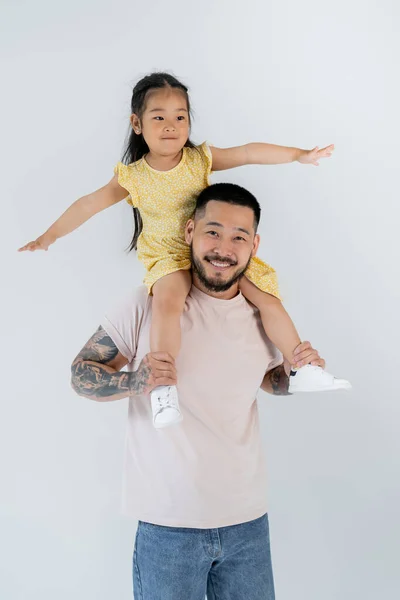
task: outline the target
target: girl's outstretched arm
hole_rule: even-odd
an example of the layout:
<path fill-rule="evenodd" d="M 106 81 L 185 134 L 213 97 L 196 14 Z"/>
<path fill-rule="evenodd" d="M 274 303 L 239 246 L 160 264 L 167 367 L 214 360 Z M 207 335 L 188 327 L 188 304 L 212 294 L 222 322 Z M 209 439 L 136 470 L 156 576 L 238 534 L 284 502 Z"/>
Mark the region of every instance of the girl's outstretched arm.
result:
<path fill-rule="evenodd" d="M 334 149 L 333 144 L 321 149 L 318 146 L 311 150 L 305 150 L 293 147 L 280 146 L 266 143 L 250 143 L 245 145 L 231 148 L 221 148 L 211 147 L 212 159 L 212 171 L 224 170 L 240 166 L 251 164 L 259 164 L 263 165 L 272 164 L 282 164 L 297 161 L 304 164 L 312 164 L 318 167 L 320 158 L 330 157 Z"/>
<path fill-rule="evenodd" d="M 108 184 L 94 192 L 82 197 L 77 200 L 51 225 L 47 231 L 34 241 L 32 241 L 19 249 L 19 251 L 26 251 L 45 250 L 59 238 L 64 236 L 70 233 L 81 225 L 94 215 L 103 210 L 119 202 L 128 196 L 128 192 L 118 184 L 117 176 L 114 176 Z"/>

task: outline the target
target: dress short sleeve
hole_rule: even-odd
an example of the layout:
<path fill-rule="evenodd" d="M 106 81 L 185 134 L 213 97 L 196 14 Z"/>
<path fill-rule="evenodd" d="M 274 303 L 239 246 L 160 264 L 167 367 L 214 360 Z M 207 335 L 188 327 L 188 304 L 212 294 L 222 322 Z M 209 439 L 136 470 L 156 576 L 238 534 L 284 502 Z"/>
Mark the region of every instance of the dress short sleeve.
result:
<path fill-rule="evenodd" d="M 118 183 L 129 192 L 129 196 L 127 196 L 126 201 L 131 205 L 138 208 L 139 200 L 138 194 L 134 183 L 134 175 L 132 171 L 132 165 L 126 165 L 120 162 L 119 162 L 114 169 L 114 173 L 118 178 Z"/>
<path fill-rule="evenodd" d="M 198 149 L 201 155 L 205 165 L 207 178 L 208 178 L 212 171 L 212 156 L 210 146 L 205 140 L 199 147 L 198 145 Z"/>

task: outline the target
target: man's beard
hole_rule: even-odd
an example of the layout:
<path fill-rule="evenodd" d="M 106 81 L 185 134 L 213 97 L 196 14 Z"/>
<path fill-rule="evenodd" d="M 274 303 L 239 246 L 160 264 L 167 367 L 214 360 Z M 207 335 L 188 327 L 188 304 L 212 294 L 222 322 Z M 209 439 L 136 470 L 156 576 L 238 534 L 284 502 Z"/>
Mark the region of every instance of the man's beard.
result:
<path fill-rule="evenodd" d="M 229 289 L 242 278 L 251 260 L 251 255 L 247 263 L 244 267 L 238 269 L 228 281 L 221 281 L 217 278 L 211 278 L 206 275 L 206 272 L 201 262 L 194 254 L 192 243 L 190 247 L 191 255 L 192 271 L 196 274 L 203 286 L 209 291 L 218 293 L 226 291 Z M 223 258 L 210 255 L 205 257 L 208 261 L 213 260 L 220 262 L 225 262 L 232 265 L 236 263 Z"/>

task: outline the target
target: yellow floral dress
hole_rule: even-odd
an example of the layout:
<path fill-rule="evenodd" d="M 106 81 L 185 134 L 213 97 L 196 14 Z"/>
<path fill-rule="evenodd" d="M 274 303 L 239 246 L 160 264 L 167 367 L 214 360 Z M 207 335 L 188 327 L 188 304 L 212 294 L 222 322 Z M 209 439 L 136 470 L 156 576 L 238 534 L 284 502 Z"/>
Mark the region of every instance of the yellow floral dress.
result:
<path fill-rule="evenodd" d="M 152 168 L 143 158 L 129 165 L 118 163 L 115 169 L 119 184 L 129 192 L 128 202 L 139 210 L 143 223 L 143 230 L 138 240 L 137 249 L 138 258 L 144 265 L 147 271 L 144 281 L 150 293 L 155 282 L 162 277 L 179 270 L 191 269 L 190 250 L 184 238 L 185 225 L 193 215 L 197 197 L 202 190 L 209 185 L 209 177 L 212 166 L 212 155 L 206 142 L 194 148 L 184 147 L 181 162 L 170 171 L 159 171 Z M 246 272 L 246 276 L 260 289 L 280 298 L 275 270 L 257 257 L 253 257 Z"/>

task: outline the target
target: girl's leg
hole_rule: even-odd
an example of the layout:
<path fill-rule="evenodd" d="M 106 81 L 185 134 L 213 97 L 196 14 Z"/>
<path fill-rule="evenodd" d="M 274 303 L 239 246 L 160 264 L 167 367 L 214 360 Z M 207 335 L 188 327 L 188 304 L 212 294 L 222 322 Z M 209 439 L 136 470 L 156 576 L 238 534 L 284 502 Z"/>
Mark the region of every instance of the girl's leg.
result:
<path fill-rule="evenodd" d="M 240 287 L 244 296 L 259 309 L 264 329 L 271 341 L 282 353 L 288 362 L 293 366 L 293 353 L 295 349 L 301 342 L 300 338 L 291 319 L 280 301 L 275 297 L 258 289 L 248 278 L 244 277 L 240 280 Z M 296 371 L 291 371 L 289 382 L 289 393 L 301 392 L 326 391 L 344 389 L 351 389 L 351 384 L 346 380 L 337 378 L 320 368 L 310 365 L 305 365 Z"/>
<path fill-rule="evenodd" d="M 154 284 L 153 289 L 152 318 L 150 337 L 151 352 L 167 352 L 176 358 L 179 352 L 181 344 L 181 337 L 180 318 L 184 308 L 185 301 L 191 286 L 191 276 L 189 271 L 178 271 L 163 277 Z M 154 426 L 158 429 L 178 423 L 182 420 L 176 386 L 157 386 L 151 393 L 151 402 Z"/>
<path fill-rule="evenodd" d="M 163 277 L 154 284 L 153 289 L 152 318 L 150 338 L 151 351 L 154 352 L 160 351 L 167 352 L 176 358 L 179 352 L 181 344 L 181 337 L 180 318 L 183 312 L 185 301 L 191 286 L 191 276 L 190 271 L 178 271 Z"/>
<path fill-rule="evenodd" d="M 247 277 L 243 277 L 240 281 L 240 287 L 241 291 L 246 298 L 259 309 L 264 329 L 268 336 L 275 346 L 279 349 L 290 364 L 293 364 L 293 353 L 295 349 L 301 342 L 300 338 L 292 321 L 279 299 L 257 288 Z"/>

